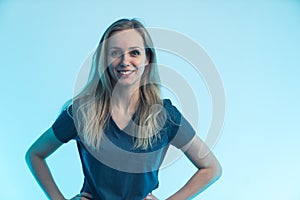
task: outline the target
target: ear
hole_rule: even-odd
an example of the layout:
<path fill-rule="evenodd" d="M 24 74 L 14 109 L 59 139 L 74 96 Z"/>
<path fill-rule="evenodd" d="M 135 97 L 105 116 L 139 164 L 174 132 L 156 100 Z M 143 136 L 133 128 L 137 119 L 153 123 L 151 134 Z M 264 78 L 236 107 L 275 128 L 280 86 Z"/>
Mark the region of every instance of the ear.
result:
<path fill-rule="evenodd" d="M 150 58 L 146 57 L 145 66 L 149 65 L 149 59 Z"/>
<path fill-rule="evenodd" d="M 149 54 L 151 54 L 148 48 L 145 49 L 146 59 L 146 64 L 144 65 L 148 65 L 150 63 L 150 59 L 151 55 Z"/>

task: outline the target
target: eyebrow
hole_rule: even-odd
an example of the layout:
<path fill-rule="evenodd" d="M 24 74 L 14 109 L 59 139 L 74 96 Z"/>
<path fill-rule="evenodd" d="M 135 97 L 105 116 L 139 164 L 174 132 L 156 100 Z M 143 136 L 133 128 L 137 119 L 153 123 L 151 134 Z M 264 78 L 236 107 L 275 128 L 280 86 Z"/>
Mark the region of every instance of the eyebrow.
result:
<path fill-rule="evenodd" d="M 127 48 L 130 50 L 137 49 L 142 49 L 142 48 L 138 46 L 135 46 Z M 109 49 L 121 49 L 122 51 L 122 48 L 114 46 Z"/>

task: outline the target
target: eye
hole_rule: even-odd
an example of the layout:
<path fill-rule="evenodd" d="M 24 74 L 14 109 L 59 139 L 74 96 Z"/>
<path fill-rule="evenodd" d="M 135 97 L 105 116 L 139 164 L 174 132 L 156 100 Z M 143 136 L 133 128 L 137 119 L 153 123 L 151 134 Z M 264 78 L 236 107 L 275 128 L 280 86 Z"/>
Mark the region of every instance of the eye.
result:
<path fill-rule="evenodd" d="M 118 50 L 114 50 L 110 51 L 110 54 L 109 55 L 114 58 L 120 57 L 121 56 L 121 52 Z"/>
<path fill-rule="evenodd" d="M 140 55 L 141 54 L 139 50 L 132 50 L 131 52 L 130 50 L 130 55 L 134 57 L 136 57 Z"/>

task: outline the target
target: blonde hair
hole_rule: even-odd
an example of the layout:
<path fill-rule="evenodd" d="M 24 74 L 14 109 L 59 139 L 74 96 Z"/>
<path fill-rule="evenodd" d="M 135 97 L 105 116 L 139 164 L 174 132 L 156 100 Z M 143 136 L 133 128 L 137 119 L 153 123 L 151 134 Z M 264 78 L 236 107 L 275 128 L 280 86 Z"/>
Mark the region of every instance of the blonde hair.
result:
<path fill-rule="evenodd" d="M 101 138 L 104 131 L 108 124 L 110 116 L 110 102 L 115 83 L 111 77 L 107 68 L 108 64 L 106 59 L 107 55 L 107 39 L 114 33 L 125 30 L 134 29 L 140 34 L 143 39 L 146 55 L 149 63 L 142 75 L 139 90 L 139 100 L 137 106 L 136 117 L 134 121 L 136 125 L 136 136 L 134 140 L 134 148 L 140 148 L 144 149 L 152 145 L 153 141 L 159 137 L 159 132 L 163 126 L 165 121 L 165 115 L 162 108 L 162 101 L 160 95 L 160 87 L 159 89 L 160 80 L 157 67 L 156 55 L 152 40 L 149 34 L 143 25 L 137 19 L 120 19 L 109 26 L 104 33 L 94 54 L 88 82 L 78 95 L 74 97 L 68 102 L 65 105 L 73 103 L 72 108 L 74 121 L 78 132 L 83 140 L 85 144 L 93 148 L 98 149 L 100 145 Z"/>

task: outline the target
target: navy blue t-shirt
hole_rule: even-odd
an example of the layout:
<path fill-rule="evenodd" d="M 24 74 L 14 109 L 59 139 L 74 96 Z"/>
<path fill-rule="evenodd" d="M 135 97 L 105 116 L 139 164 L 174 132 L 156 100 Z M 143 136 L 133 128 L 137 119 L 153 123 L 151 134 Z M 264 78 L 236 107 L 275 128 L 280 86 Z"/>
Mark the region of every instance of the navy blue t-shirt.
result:
<path fill-rule="evenodd" d="M 86 192 L 92 194 L 94 200 L 116 200 L 120 199 L 141 200 L 158 187 L 158 174 L 159 168 L 167 152 L 169 145 L 172 145 L 180 149 L 190 141 L 196 133 L 190 124 L 181 114 L 175 106 L 174 107 L 169 99 L 164 99 L 163 104 L 167 118 L 162 129 L 160 130 L 158 138 L 147 149 L 133 148 L 134 142 L 134 137 L 130 132 L 131 129 L 129 125 L 122 130 L 120 130 L 111 117 L 106 128 L 103 133 L 100 145 L 100 149 L 96 151 L 91 149 L 85 145 L 79 136 L 72 116 L 72 105 L 62 111 L 52 126 L 53 131 L 55 135 L 61 142 L 66 143 L 72 139 L 76 139 L 78 150 L 80 155 L 84 176 L 84 183 L 81 192 Z"/>

